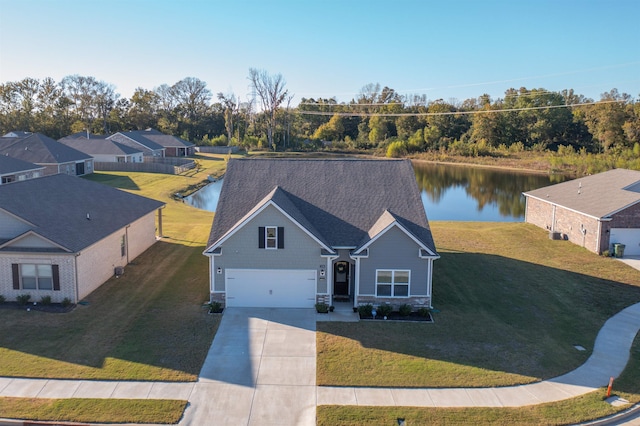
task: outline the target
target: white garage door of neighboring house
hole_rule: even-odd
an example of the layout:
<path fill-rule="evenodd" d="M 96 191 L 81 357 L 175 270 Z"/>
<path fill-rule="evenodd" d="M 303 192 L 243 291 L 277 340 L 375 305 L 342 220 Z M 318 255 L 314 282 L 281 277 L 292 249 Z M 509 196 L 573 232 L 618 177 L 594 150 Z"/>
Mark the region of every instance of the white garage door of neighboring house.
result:
<path fill-rule="evenodd" d="M 636 228 L 627 229 L 621 228 L 613 228 L 610 232 L 610 244 L 618 243 L 625 244 L 624 255 L 636 256 L 640 256 L 640 229 Z"/>
<path fill-rule="evenodd" d="M 299 308 L 313 308 L 316 302 L 316 270 L 254 270 L 228 269 L 225 276 L 226 294 L 226 305 L 230 307 L 276 307 Z"/>

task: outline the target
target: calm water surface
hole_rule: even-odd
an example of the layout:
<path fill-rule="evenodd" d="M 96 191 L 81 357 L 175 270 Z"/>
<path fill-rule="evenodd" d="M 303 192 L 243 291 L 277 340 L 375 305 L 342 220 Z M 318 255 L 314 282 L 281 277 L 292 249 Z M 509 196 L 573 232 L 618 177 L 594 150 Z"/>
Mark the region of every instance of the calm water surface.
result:
<path fill-rule="evenodd" d="M 566 177 L 559 175 L 543 175 L 493 169 L 462 166 L 421 163 L 413 164 L 423 203 L 429 220 L 478 221 L 520 221 L 524 220 L 525 201 L 521 193 L 563 181 Z M 187 203 L 201 209 L 215 211 L 223 180 L 218 180 L 185 199 Z"/>

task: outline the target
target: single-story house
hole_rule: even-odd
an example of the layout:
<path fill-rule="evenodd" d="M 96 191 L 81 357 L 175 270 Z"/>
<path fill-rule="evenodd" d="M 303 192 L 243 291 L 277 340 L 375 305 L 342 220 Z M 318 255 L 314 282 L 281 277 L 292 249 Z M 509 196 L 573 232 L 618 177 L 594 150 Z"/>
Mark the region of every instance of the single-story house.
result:
<path fill-rule="evenodd" d="M 625 255 L 640 255 L 640 171 L 620 169 L 614 169 L 609 171 L 556 184 L 524 193 L 526 200 L 525 222 L 531 223 L 549 231 L 551 238 L 560 238 L 568 240 L 600 255 L 604 250 L 612 250 L 615 243 L 625 244 Z"/>
<path fill-rule="evenodd" d="M 185 141 L 180 138 L 170 135 L 164 134 L 154 129 L 149 128 L 145 130 L 140 130 L 125 132 L 117 132 L 107 138 L 123 144 L 138 148 L 143 150 L 145 156 L 162 157 L 182 157 L 195 155 L 195 144 Z"/>
<path fill-rule="evenodd" d="M 61 173 L 75 176 L 79 176 L 93 173 L 94 169 L 93 164 L 93 157 L 77 150 L 66 146 L 40 133 L 18 132 L 10 132 L 0 138 L 0 155 L 6 155 L 44 167 L 44 175 L 49 175 Z"/>
<path fill-rule="evenodd" d="M 150 128 L 149 129 L 123 133 L 129 135 L 134 134 L 139 137 L 147 139 L 156 143 L 165 148 L 165 157 L 182 157 L 195 155 L 195 144 L 184 140 L 178 137 L 164 134 L 157 130 Z"/>
<path fill-rule="evenodd" d="M 0 184 L 5 184 L 39 177 L 43 175 L 44 167 L 5 155 L 0 155 Z"/>
<path fill-rule="evenodd" d="M 407 160 L 370 160 L 348 159 L 317 160 L 267 159 L 230 159 L 225 175 L 205 255 L 209 257 L 211 299 L 227 306 L 256 307 L 313 307 L 315 303 L 333 304 L 334 300 L 348 300 L 356 307 L 363 304 L 409 304 L 416 308 L 431 306 L 433 262 L 438 256 L 411 163 Z"/>
<path fill-rule="evenodd" d="M 58 303 L 67 298 L 75 304 L 116 274 L 122 273 L 126 265 L 156 242 L 156 211 L 158 215 L 158 229 L 161 234 L 161 214 L 162 202 L 136 195 L 84 179 L 72 177 L 65 174 L 58 174 L 0 186 L 0 294 L 10 301 L 24 294 L 29 294 L 32 301 L 37 302 L 44 296 L 50 296 L 52 301 Z"/>
<path fill-rule="evenodd" d="M 59 139 L 59 142 L 93 157 L 95 162 L 110 162 L 139 163 L 143 163 L 143 153 L 141 149 L 125 145 L 112 140 L 107 139 L 107 136 L 101 135 L 87 135 L 82 132 Z"/>

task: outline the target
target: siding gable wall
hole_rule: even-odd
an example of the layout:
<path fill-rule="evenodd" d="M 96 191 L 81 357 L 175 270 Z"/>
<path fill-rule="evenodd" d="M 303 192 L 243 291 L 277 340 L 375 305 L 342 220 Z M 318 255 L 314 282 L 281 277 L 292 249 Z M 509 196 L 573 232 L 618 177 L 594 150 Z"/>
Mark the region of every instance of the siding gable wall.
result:
<path fill-rule="evenodd" d="M 326 260 L 320 256 L 322 248 L 314 240 L 273 206 L 267 206 L 265 209 L 240 228 L 221 245 L 222 255 L 213 257 L 214 269 L 222 268 L 223 274 L 218 274 L 213 270 L 214 292 L 225 292 L 225 270 L 230 268 L 235 269 L 312 269 L 317 271 L 319 276 L 320 265 L 326 266 Z M 267 226 L 283 227 L 285 231 L 284 249 L 259 249 L 258 228 Z M 327 279 L 318 279 L 318 293 L 326 293 Z"/>
<path fill-rule="evenodd" d="M 376 278 L 376 269 L 386 269 L 395 270 L 402 269 L 411 271 L 410 296 L 427 296 L 427 285 L 429 266 L 429 260 L 418 258 L 419 246 L 405 233 L 395 225 L 369 246 L 369 256 L 360 260 L 360 273 L 359 294 L 375 296 L 376 290 L 375 286 Z M 396 299 L 399 303 L 403 303 L 401 299 Z"/>
<path fill-rule="evenodd" d="M 32 228 L 28 224 L 5 212 L 0 210 L 0 239 L 11 239 L 16 237 L 26 232 Z"/>

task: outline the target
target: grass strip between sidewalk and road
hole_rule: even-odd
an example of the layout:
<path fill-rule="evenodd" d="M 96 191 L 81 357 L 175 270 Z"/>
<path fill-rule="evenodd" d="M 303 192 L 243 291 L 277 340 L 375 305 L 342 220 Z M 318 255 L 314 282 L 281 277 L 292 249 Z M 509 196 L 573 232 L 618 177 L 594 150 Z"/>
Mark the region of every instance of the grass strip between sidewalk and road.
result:
<path fill-rule="evenodd" d="M 48 399 L 14 398 L 0 398 L 0 417 L 16 419 L 28 419 L 34 421 L 61 422 L 122 423 L 177 424 L 182 416 L 188 401 L 174 400 L 155 400 L 109 399 L 85 399 L 81 398 L 65 399 Z"/>

